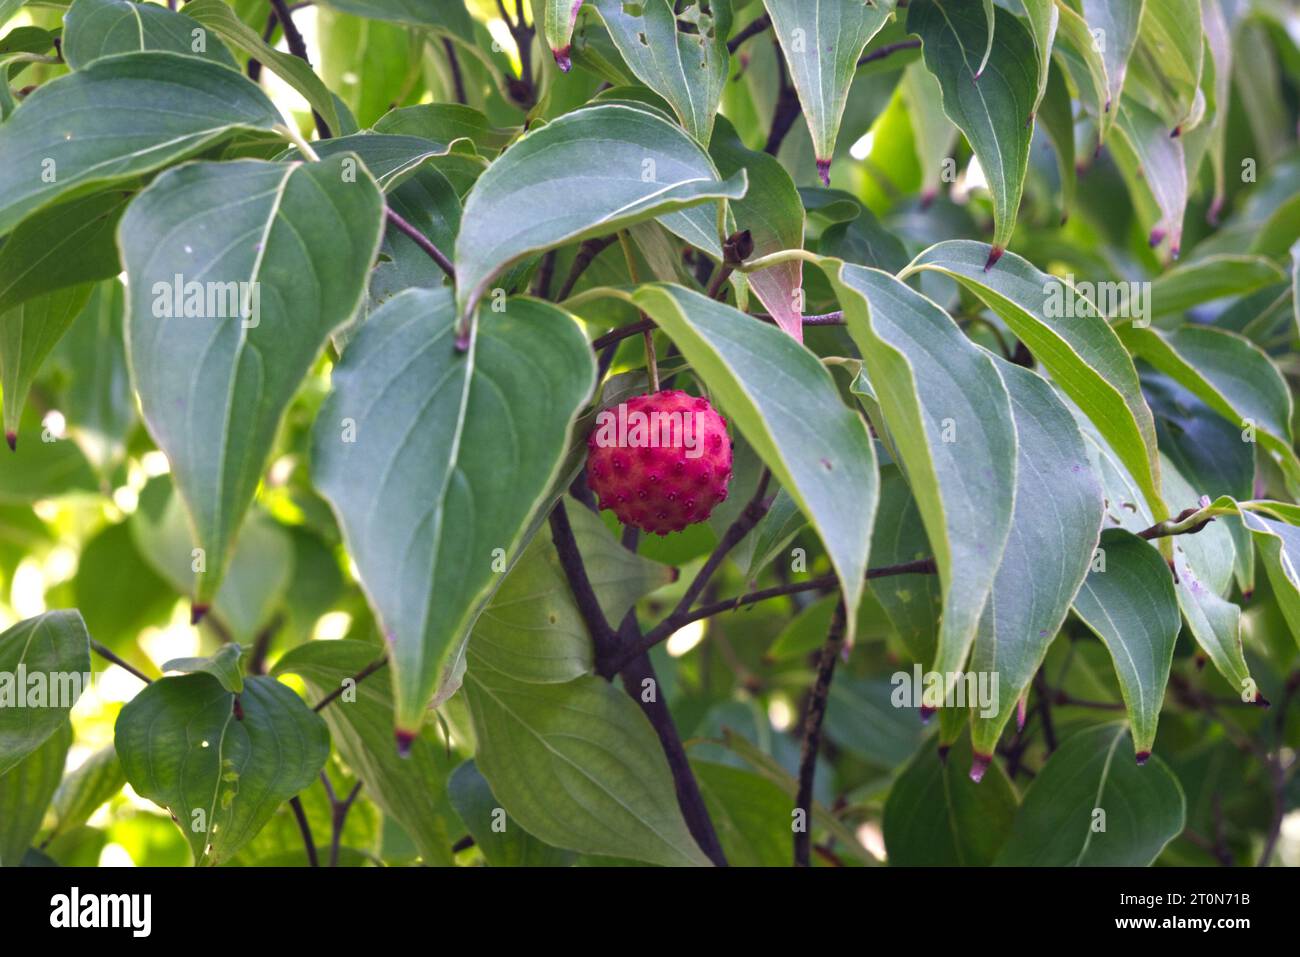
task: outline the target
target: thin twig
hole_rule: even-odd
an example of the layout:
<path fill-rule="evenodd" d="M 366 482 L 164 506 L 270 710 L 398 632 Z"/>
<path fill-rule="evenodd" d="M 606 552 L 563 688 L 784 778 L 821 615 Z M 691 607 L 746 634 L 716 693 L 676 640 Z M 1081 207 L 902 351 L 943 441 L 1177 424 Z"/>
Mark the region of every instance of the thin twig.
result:
<path fill-rule="evenodd" d="M 319 867 L 319 860 L 315 844 L 300 798 L 295 795 L 289 802 L 297 822 L 304 844 L 310 867 Z"/>
<path fill-rule="evenodd" d="M 271 5 L 282 27 L 286 43 L 291 54 L 311 65 L 303 37 L 293 21 L 292 16 L 285 0 L 270 0 Z M 333 134 L 323 118 L 313 109 L 313 116 L 320 139 L 329 139 Z"/>
<path fill-rule="evenodd" d="M 797 93 L 788 76 L 782 52 L 778 45 L 776 60 L 778 66 L 780 86 L 768 137 L 764 147 L 764 152 L 776 157 L 785 138 L 799 114 L 801 109 Z"/>
<path fill-rule="evenodd" d="M 453 42 L 448 38 L 444 37 L 442 41 L 444 50 L 448 60 L 448 65 L 452 76 L 454 92 L 457 102 L 463 105 L 467 103 L 467 99 L 463 77 L 458 57 Z"/>
<path fill-rule="evenodd" d="M 809 698 L 804 717 L 798 791 L 796 798 L 795 809 L 802 812 L 802 827 L 795 827 L 793 835 L 793 862 L 796 867 L 811 867 L 811 838 L 813 791 L 822 724 L 826 711 L 829 691 L 835 668 L 841 652 L 846 624 L 846 611 L 842 599 L 836 606 L 827 637 L 819 656 L 817 676 Z"/>
<path fill-rule="evenodd" d="M 368 665 L 350 679 L 354 687 L 371 675 L 385 666 L 388 662 L 386 653 Z M 319 712 L 343 694 L 347 687 L 346 683 L 342 683 L 313 706 L 314 711 Z"/>
<path fill-rule="evenodd" d="M 766 30 L 771 24 L 770 16 L 764 13 L 749 24 L 728 41 L 726 45 L 729 53 L 733 54 L 750 38 Z"/>
<path fill-rule="evenodd" d="M 97 641 L 90 639 L 90 647 L 100 656 L 130 673 L 146 684 L 151 683 L 151 679 L 142 672 Z"/>
<path fill-rule="evenodd" d="M 615 633 L 606 618 L 593 589 L 574 536 L 563 501 L 558 501 L 549 517 L 553 542 L 573 595 L 590 633 L 598 656 L 609 652 L 617 642 Z"/>
<path fill-rule="evenodd" d="M 442 270 L 454 283 L 456 278 L 454 266 L 435 244 L 419 230 L 407 221 L 390 207 L 386 207 L 386 216 L 389 222 L 419 246 Z"/>
<path fill-rule="evenodd" d="M 554 301 L 561 302 L 568 298 L 581 275 L 598 255 L 615 242 L 618 234 L 611 234 L 607 236 L 588 239 L 581 244 L 565 280 L 556 296 Z"/>
<path fill-rule="evenodd" d="M 888 44 L 866 54 L 860 58 L 857 64 L 858 69 L 868 64 L 888 57 L 894 53 L 907 49 L 919 48 L 922 42 L 918 39 L 909 39 L 894 43 Z"/>

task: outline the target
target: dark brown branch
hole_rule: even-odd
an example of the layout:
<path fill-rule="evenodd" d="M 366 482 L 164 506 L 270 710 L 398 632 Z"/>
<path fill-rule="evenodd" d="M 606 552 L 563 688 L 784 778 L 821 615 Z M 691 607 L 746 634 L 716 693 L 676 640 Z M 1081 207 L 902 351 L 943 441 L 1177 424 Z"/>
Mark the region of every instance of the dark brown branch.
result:
<path fill-rule="evenodd" d="M 841 652 L 846 624 L 846 611 L 842 599 L 835 608 L 827 639 L 820 652 L 816 680 L 808 700 L 804 718 L 798 792 L 796 798 L 795 808 L 803 813 L 802 827 L 795 828 L 793 836 L 793 862 L 796 867 L 811 867 L 811 840 L 813 793 L 817 760 L 820 747 L 820 735 L 828 701 L 828 695 L 835 668 Z"/>
<path fill-rule="evenodd" d="M 278 19 L 274 10 L 268 13 L 268 19 L 262 35 L 263 42 L 270 44 Z M 247 66 L 247 77 L 255 83 L 260 80 L 262 65 L 260 61 L 250 56 Z"/>
<path fill-rule="evenodd" d="M 767 512 L 769 505 L 765 498 L 771 471 L 764 469 L 755 493 L 726 531 L 669 616 L 630 647 L 625 644 L 619 648 L 617 657 L 611 661 L 609 655 L 602 655 L 597 645 L 597 672 L 607 677 L 619 672 L 636 656 L 644 654 L 679 628 L 689 618 L 690 610 L 726 556 L 757 524 Z"/>
<path fill-rule="evenodd" d="M 453 42 L 448 38 L 444 37 L 442 41 L 444 51 L 446 55 L 453 82 L 454 94 L 458 103 L 467 104 L 467 99 L 462 72 L 459 61 Z"/>
<path fill-rule="evenodd" d="M 726 45 L 729 53 L 733 54 L 749 39 L 768 29 L 771 24 L 770 16 L 765 13 L 749 24 L 728 41 Z"/>
<path fill-rule="evenodd" d="M 142 672 L 100 643 L 91 638 L 90 643 L 91 649 L 101 657 L 122 668 L 146 684 L 151 683 L 151 679 Z"/>
<path fill-rule="evenodd" d="M 325 771 L 321 770 L 320 777 L 331 806 L 331 842 L 328 866 L 337 868 L 340 854 L 342 835 L 347 816 L 362 786 L 362 782 L 358 780 L 345 798 L 339 799 Z"/>
<path fill-rule="evenodd" d="M 861 57 L 857 64 L 858 68 L 870 63 L 884 59 L 896 52 L 907 49 L 919 48 L 921 44 L 920 39 L 909 39 L 882 46 Z"/>
<path fill-rule="evenodd" d="M 371 675 L 385 666 L 388 662 L 386 653 L 368 665 L 351 678 L 354 687 Z M 319 712 L 343 694 L 346 689 L 346 685 L 341 683 L 339 687 L 332 691 L 313 706 L 314 711 Z"/>
<path fill-rule="evenodd" d="M 291 54 L 301 59 L 310 66 L 310 60 L 308 56 L 304 39 L 294 23 L 290 10 L 284 0 L 270 0 L 271 6 L 282 27 L 286 43 Z M 329 127 L 323 118 L 313 110 L 313 117 L 320 139 L 329 139 L 333 135 Z"/>
<path fill-rule="evenodd" d="M 555 298 L 556 302 L 561 302 L 569 297 L 578 280 L 598 255 L 615 242 L 617 238 L 616 233 L 607 236 L 588 239 L 581 244 L 565 280 Z"/>
<path fill-rule="evenodd" d="M 299 828 L 304 844 L 308 861 L 311 867 L 319 867 L 319 860 L 314 840 L 299 796 L 294 796 L 288 801 L 291 807 Z"/>
<path fill-rule="evenodd" d="M 265 673 L 265 665 L 271 642 L 282 626 L 284 619 L 283 612 L 277 612 L 269 623 L 256 635 L 253 646 L 248 658 L 247 671 L 250 675 L 260 675 Z"/>
<path fill-rule="evenodd" d="M 797 93 L 788 76 L 782 52 L 778 47 L 775 53 L 780 79 L 780 87 L 772 121 L 764 151 L 774 157 L 778 154 L 780 147 L 799 114 L 801 109 Z"/>
<path fill-rule="evenodd" d="M 580 612 L 591 634 L 597 656 L 608 653 L 617 643 L 617 638 L 600 605 L 588 576 L 572 530 L 564 503 L 559 500 L 549 516 L 552 538 L 561 564 Z"/>
<path fill-rule="evenodd" d="M 390 223 L 419 246 L 442 270 L 454 282 L 456 277 L 454 267 L 450 260 L 442 253 L 440 249 L 420 231 L 397 213 L 390 207 L 386 207 L 386 217 Z"/>
<path fill-rule="evenodd" d="M 1045 743 L 1049 753 L 1054 752 L 1058 746 L 1051 714 L 1051 697 L 1042 669 L 1034 677 L 1033 684 L 1038 696 L 1038 709 L 1043 731 Z"/>
<path fill-rule="evenodd" d="M 1181 530 L 1176 530 L 1171 527 L 1185 520 L 1200 510 L 1196 507 L 1191 507 L 1183 510 L 1176 516 L 1169 520 L 1160 522 L 1136 533 L 1138 537 L 1148 540 L 1182 534 L 1194 534 L 1200 531 L 1213 520 L 1212 516 L 1187 529 Z"/>

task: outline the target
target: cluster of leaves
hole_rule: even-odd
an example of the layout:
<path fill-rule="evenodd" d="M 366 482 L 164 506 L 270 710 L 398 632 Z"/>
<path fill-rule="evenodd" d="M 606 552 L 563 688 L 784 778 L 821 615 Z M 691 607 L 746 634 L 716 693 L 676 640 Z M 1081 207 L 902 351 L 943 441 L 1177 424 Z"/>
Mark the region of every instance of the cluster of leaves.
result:
<path fill-rule="evenodd" d="M 129 0 L 0 0 L 0 386 L 10 455 L 0 465 L 0 570 L 14 623 L 0 641 L 0 863 L 92 863 L 123 851 L 138 863 L 537 864 L 1125 864 L 1272 861 L 1294 807 L 1300 682 L 1300 461 L 1293 446 L 1295 342 L 1300 333 L 1300 29 L 1281 0 L 328 0 L 296 12 L 283 0 L 191 0 L 178 8 Z M 730 497 L 705 523 L 650 541 L 595 511 L 583 471 L 587 435 L 601 410 L 666 383 L 708 396 L 731 422 L 736 467 Z M 82 690 L 93 656 L 120 666 Z"/>

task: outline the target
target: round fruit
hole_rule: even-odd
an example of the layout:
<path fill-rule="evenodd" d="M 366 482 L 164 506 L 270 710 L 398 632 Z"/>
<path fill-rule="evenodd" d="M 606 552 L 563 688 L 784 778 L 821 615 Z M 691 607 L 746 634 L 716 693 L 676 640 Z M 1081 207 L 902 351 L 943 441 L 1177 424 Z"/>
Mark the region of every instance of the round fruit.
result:
<path fill-rule="evenodd" d="M 602 509 L 611 509 L 623 524 L 664 536 L 706 519 L 718 503 L 726 499 L 732 472 L 732 450 L 725 421 L 704 398 L 694 397 L 680 390 L 667 390 L 631 399 L 598 415 L 596 427 L 588 438 L 587 479 Z"/>

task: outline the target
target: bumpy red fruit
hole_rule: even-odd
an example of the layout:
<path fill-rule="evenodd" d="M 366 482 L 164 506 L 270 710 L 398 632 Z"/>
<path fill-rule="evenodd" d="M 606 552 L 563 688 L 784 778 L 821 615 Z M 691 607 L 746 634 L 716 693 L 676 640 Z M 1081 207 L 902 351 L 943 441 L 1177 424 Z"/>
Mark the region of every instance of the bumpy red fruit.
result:
<path fill-rule="evenodd" d="M 718 503 L 726 499 L 732 474 L 732 449 L 724 420 L 707 401 L 676 389 L 636 397 L 601 413 L 588 441 L 587 479 L 602 509 L 611 509 L 622 523 L 663 536 L 706 519 Z"/>

